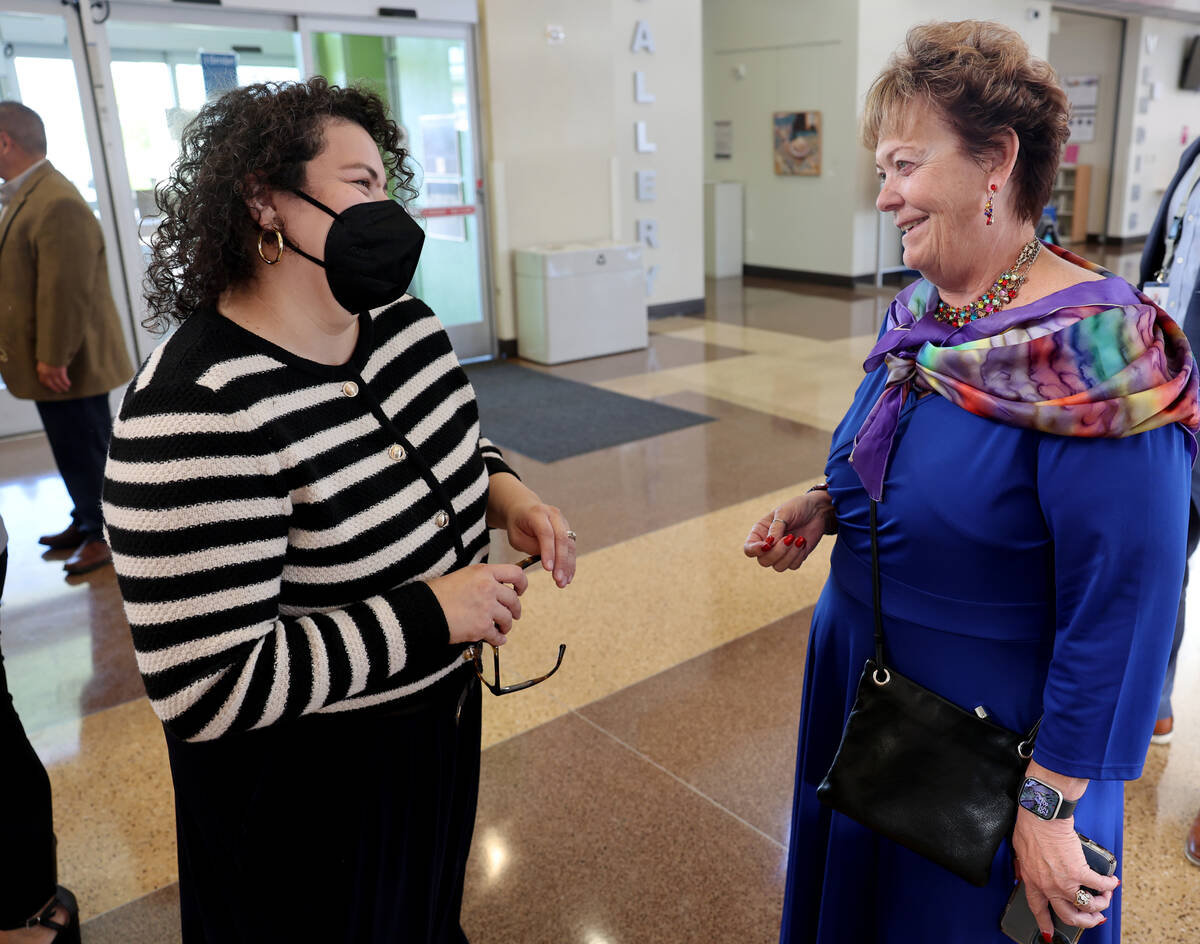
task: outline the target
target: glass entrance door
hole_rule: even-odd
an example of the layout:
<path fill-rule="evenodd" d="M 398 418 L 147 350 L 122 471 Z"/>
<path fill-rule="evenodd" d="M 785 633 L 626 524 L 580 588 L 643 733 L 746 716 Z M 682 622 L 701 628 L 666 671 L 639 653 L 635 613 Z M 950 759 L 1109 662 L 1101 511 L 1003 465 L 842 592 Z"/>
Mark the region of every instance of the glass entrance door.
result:
<path fill-rule="evenodd" d="M 494 354 L 486 262 L 486 224 L 481 192 L 472 31 L 470 27 L 379 24 L 377 33 L 363 33 L 363 24 L 343 27 L 337 22 L 299 18 L 308 73 L 322 75 L 338 85 L 361 83 L 374 87 L 390 105 L 394 119 L 403 127 L 418 196 L 409 209 L 421 217 L 427 233 L 421 260 L 410 293 L 428 303 L 445 326 L 461 361 Z"/>
<path fill-rule="evenodd" d="M 150 240 L 160 223 L 154 187 L 168 177 L 179 153 L 182 130 L 209 98 L 231 87 L 263 81 L 295 81 L 301 78 L 301 63 L 294 17 L 204 10 L 187 10 L 189 22 L 181 22 L 181 12 L 117 2 L 105 27 L 116 113 L 115 133 L 120 135 L 130 214 L 137 234 L 137 255 L 129 278 L 140 286 L 149 257 Z M 147 352 L 163 339 L 138 327 Z"/>
<path fill-rule="evenodd" d="M 102 166 L 95 124 L 95 108 L 88 79 L 81 28 L 74 8 L 66 8 L 56 0 L 0 0 L 0 99 L 20 101 L 38 113 L 46 127 L 49 162 L 73 183 L 100 219 L 108 248 L 110 278 L 118 310 L 129 312 L 104 181 L 97 179 L 96 166 Z M 38 431 L 42 426 L 32 401 L 15 399 L 0 384 L 0 437 Z M 0 235 L 6 228 L 0 217 Z M 127 324 L 127 339 L 132 341 Z"/>

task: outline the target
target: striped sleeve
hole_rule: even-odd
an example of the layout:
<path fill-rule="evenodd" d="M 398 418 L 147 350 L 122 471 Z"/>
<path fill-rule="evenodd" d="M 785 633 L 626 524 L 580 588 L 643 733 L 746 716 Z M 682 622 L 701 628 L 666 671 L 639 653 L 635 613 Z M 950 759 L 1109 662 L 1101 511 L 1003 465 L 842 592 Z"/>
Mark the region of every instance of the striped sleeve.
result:
<path fill-rule="evenodd" d="M 481 436 L 478 441 L 478 452 L 483 459 L 489 476 L 500 473 L 508 473 L 519 479 L 520 478 L 516 473 L 506 462 L 500 449 L 489 440 Z"/>
<path fill-rule="evenodd" d="M 396 687 L 396 677 L 410 662 L 428 663 L 450 644 L 445 616 L 428 584 L 416 580 L 340 609 L 300 616 L 282 615 L 280 597 L 292 507 L 277 457 L 267 437 L 243 411 L 230 411 L 210 391 L 153 384 L 143 390 L 131 389 L 114 426 L 104 485 L 104 519 L 140 669 L 153 709 L 175 736 L 198 742 L 273 724 Z"/>

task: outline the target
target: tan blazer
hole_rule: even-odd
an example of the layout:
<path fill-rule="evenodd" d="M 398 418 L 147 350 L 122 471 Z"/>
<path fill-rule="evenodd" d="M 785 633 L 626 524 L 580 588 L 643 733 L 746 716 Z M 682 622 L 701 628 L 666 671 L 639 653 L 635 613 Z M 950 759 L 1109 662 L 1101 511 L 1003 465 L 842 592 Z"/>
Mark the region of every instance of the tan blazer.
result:
<path fill-rule="evenodd" d="M 94 214 L 70 181 L 46 162 L 31 173 L 0 218 L 0 374 L 11 393 L 18 398 L 46 401 L 74 399 L 109 392 L 127 381 L 134 373 L 110 289 L 103 236 Z M 66 394 L 54 393 L 37 380 L 36 361 L 52 366 L 67 366 L 72 389 Z"/>

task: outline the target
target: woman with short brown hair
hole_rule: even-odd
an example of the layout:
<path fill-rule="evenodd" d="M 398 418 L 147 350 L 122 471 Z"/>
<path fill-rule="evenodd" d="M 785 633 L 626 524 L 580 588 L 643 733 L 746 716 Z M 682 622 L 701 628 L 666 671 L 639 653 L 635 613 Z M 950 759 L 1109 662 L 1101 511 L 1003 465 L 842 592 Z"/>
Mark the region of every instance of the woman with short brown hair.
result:
<path fill-rule="evenodd" d="M 999 923 L 1018 870 L 1041 937 L 1052 939 L 1051 911 L 1097 944 L 1119 940 L 1118 881 L 1088 868 L 1075 829 L 1117 854 L 1120 867 L 1124 780 L 1139 777 L 1155 716 L 1183 571 L 1189 476 L 1199 418 L 1195 365 L 1181 329 L 1128 283 L 1071 254 L 1040 243 L 1033 235 L 1067 136 L 1067 101 L 1048 64 L 1033 59 L 1017 34 L 997 24 L 970 21 L 917 26 L 868 93 L 862 138 L 875 154 L 881 189 L 876 205 L 901 229 L 905 263 L 924 277 L 896 296 L 850 409 L 833 436 L 825 483 L 762 516 L 745 542 L 746 555 L 780 572 L 799 567 L 823 534 L 836 534 L 830 578 L 815 609 L 808 648 L 782 942 L 1004 942 Z M 819 803 L 816 790 L 831 768 L 864 665 L 875 656 L 871 508 L 877 509 L 880 600 L 888 666 L 967 712 L 978 710 L 1009 731 L 1027 732 L 1042 718 L 1012 834 L 995 855 L 987 886 L 979 887 Z M 934 792 L 930 807 L 955 800 Z"/>

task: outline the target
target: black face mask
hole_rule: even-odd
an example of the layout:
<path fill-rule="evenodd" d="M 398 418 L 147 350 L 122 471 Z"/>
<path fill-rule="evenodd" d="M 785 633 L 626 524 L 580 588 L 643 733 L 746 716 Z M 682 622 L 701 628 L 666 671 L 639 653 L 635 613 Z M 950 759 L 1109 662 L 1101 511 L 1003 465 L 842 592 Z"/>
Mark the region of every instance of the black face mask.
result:
<path fill-rule="evenodd" d="M 391 199 L 354 204 L 339 214 L 303 192 L 296 190 L 297 195 L 334 218 L 325 242 L 324 261 L 313 257 L 285 238 L 286 245 L 303 257 L 325 269 L 328 283 L 335 300 L 350 313 L 359 313 L 381 307 L 400 298 L 407 290 L 414 276 L 425 238 L 424 231 L 402 206 Z"/>

